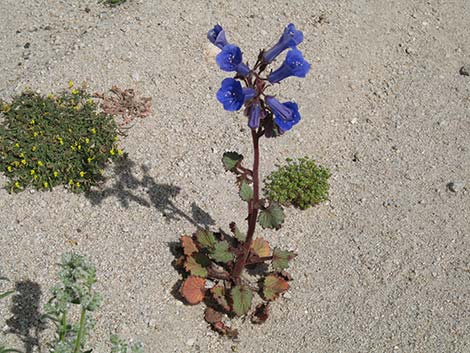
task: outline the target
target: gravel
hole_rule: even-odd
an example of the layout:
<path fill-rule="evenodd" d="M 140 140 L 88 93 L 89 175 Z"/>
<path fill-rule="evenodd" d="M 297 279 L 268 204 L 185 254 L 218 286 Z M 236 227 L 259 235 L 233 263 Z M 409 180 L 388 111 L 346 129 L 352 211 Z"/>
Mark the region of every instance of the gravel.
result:
<path fill-rule="evenodd" d="M 109 353 L 108 336 L 113 333 L 144 342 L 147 352 L 439 352 L 470 352 L 470 271 L 470 192 L 446 192 L 449 181 L 466 180 L 470 174 L 470 85 L 455 72 L 470 56 L 470 14 L 467 0 L 413 2 L 402 0 L 387 2 L 306 0 L 284 1 L 132 1 L 111 9 L 90 0 L 76 2 L 56 0 L 4 0 L 0 2 L 0 98 L 6 99 L 28 87 L 45 93 L 65 88 L 70 79 L 77 82 L 87 81 L 92 91 L 105 91 L 115 85 L 153 97 L 153 111 L 150 117 L 136 120 L 121 144 L 133 162 L 124 169 L 107 168 L 108 182 L 89 196 L 69 194 L 65 189 L 12 195 L 0 190 L 0 273 L 10 278 L 13 284 L 28 283 L 35 291 L 38 309 L 44 304 L 57 277 L 57 263 L 62 253 L 73 251 L 89 256 L 96 265 L 103 306 L 96 314 L 97 325 L 89 343 L 96 353 Z M 332 171 L 330 201 L 306 211 L 286 209 L 286 223 L 279 232 L 257 230 L 273 245 L 299 252 L 292 264 L 291 298 L 281 298 L 271 306 L 271 317 L 264 325 L 252 326 L 248 320 L 234 319 L 231 324 L 240 330 L 240 339 L 235 343 L 210 331 L 203 319 L 204 306 L 185 306 L 171 294 L 180 277 L 172 266 L 171 245 L 183 234 L 191 234 L 197 226 L 227 229 L 231 220 L 244 225 L 245 207 L 238 197 L 232 175 L 225 173 L 220 160 L 224 150 L 237 150 L 251 160 L 249 133 L 243 114 L 225 112 L 214 97 L 221 80 L 228 75 L 217 68 L 213 58 L 217 51 L 207 43 L 206 32 L 217 22 L 223 23 L 229 40 L 240 45 L 251 64 L 261 48 L 274 43 L 285 25 L 293 21 L 306 37 L 300 48 L 313 67 L 306 79 L 290 79 L 274 90 L 283 100 L 297 100 L 303 120 L 282 138 L 262 141 L 261 172 L 264 177 L 287 157 L 310 156 Z M 32 326 L 22 334 L 0 334 L 0 341 L 26 351 L 23 339 L 35 333 Z M 0 327 L 16 318 L 11 299 L 0 301 Z M 52 328 L 40 332 L 39 343 L 45 352 Z"/>

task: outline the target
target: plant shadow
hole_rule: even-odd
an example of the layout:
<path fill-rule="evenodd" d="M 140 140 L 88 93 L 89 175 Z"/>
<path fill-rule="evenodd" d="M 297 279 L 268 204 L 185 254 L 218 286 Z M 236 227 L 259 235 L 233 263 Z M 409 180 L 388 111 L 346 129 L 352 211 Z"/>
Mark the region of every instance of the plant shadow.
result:
<path fill-rule="evenodd" d="M 39 335 L 46 327 L 45 323 L 41 320 L 40 307 L 40 301 L 42 293 L 40 285 L 34 282 L 28 280 L 15 283 L 15 293 L 12 299 L 11 313 L 14 315 L 5 321 L 10 329 L 7 332 L 18 336 L 24 345 L 24 349 L 26 353 L 33 353 L 35 346 L 38 352 L 41 352 L 40 346 Z"/>
<path fill-rule="evenodd" d="M 135 175 L 133 171 L 136 167 L 136 163 L 127 157 L 123 157 L 122 160 L 116 161 L 114 165 L 114 172 L 117 178 L 113 185 L 105 189 L 89 191 L 85 195 L 93 205 L 100 205 L 107 197 L 116 197 L 123 208 L 129 208 L 131 201 L 145 207 L 153 207 L 169 221 L 183 219 L 198 227 L 202 227 L 206 228 L 216 223 L 212 217 L 195 203 L 191 203 L 191 214 L 188 214 L 177 206 L 174 201 L 175 197 L 181 192 L 181 188 L 171 184 L 158 183 L 154 178 L 149 175 L 150 168 L 144 164 L 140 166 L 144 176 L 140 178 Z M 147 194 L 148 198 L 140 196 L 142 190 Z"/>

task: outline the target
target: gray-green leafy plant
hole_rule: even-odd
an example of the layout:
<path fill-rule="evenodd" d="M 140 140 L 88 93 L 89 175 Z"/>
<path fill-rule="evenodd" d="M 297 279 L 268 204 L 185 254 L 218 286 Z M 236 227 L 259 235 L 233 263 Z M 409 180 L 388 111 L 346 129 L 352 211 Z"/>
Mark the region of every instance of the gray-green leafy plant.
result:
<path fill-rule="evenodd" d="M 128 0 L 100 0 L 99 2 L 112 7 L 120 5 L 126 2 Z"/>
<path fill-rule="evenodd" d="M 144 353 L 143 347 L 141 343 L 136 343 L 129 347 L 129 345 L 127 342 L 116 335 L 112 335 L 110 339 L 113 346 L 112 345 L 111 353 Z M 130 352 L 128 349 L 130 348 Z"/>
<path fill-rule="evenodd" d="M 265 181 L 265 192 L 270 199 L 286 206 L 292 205 L 303 210 L 324 201 L 328 200 L 329 185 L 328 180 L 331 174 L 328 169 L 317 165 L 315 161 L 307 157 L 296 159 L 287 159 L 287 165 L 280 167 L 269 175 Z"/>
<path fill-rule="evenodd" d="M 16 349 L 10 348 L 9 348 L 5 346 L 2 344 L 0 344 L 0 353 L 11 353 L 15 352 L 20 353 L 22 352 Z M 15 291 L 13 290 L 9 290 L 5 292 L 0 292 L 0 299 L 6 298 L 8 296 L 14 293 Z M 9 279 L 5 277 L 0 277 L 0 281 L 9 281 Z"/>
<path fill-rule="evenodd" d="M 90 317 L 90 313 L 94 311 L 99 307 L 101 300 L 101 296 L 95 291 L 94 286 L 96 282 L 96 270 L 93 264 L 84 257 L 77 254 L 65 254 L 62 258 L 60 266 L 59 276 L 61 283 L 52 288 L 52 297 L 45 306 L 46 313 L 45 317 L 51 320 L 56 326 L 56 336 L 53 345 L 52 352 L 57 353 L 87 353 L 93 350 L 84 350 L 87 336 L 89 332 L 94 326 L 94 320 Z M 73 321 L 70 317 L 69 313 L 72 306 L 79 306 L 80 317 L 78 322 Z"/>

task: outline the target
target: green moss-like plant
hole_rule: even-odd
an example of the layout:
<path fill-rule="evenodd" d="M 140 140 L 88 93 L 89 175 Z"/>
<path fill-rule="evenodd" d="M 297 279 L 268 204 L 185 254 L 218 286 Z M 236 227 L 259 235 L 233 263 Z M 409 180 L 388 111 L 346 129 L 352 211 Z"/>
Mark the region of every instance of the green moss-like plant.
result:
<path fill-rule="evenodd" d="M 103 3 L 107 5 L 112 7 L 120 5 L 126 2 L 128 0 L 101 0 L 100 3 Z"/>
<path fill-rule="evenodd" d="M 46 97 L 33 92 L 25 92 L 13 98 L 11 103 L 0 102 L 0 170 L 9 178 L 6 187 L 9 192 L 18 192 L 30 187 L 39 190 L 49 190 L 58 185 L 64 185 L 74 192 L 86 191 L 102 179 L 103 168 L 107 162 L 120 157 L 124 153 L 117 147 L 118 135 L 118 127 L 113 117 L 100 112 L 90 95 L 85 89 L 73 88 L 73 83 L 69 82 L 70 89 L 57 95 L 50 94 Z"/>
<path fill-rule="evenodd" d="M 303 210 L 324 201 L 328 200 L 329 185 L 328 180 L 331 174 L 328 169 L 318 166 L 315 161 L 306 157 L 304 157 L 297 160 L 287 159 L 287 165 L 280 167 L 269 175 L 266 179 L 265 190 L 268 198 L 277 202 L 283 205 L 292 205 Z"/>

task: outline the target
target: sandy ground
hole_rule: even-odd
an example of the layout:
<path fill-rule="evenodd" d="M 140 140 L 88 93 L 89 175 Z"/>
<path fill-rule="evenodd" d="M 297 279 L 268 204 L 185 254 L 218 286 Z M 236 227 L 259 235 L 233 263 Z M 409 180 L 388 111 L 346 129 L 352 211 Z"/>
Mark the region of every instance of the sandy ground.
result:
<path fill-rule="evenodd" d="M 0 5 L 0 96 L 5 99 L 27 87 L 47 92 L 63 89 L 69 80 L 88 82 L 92 90 L 108 90 L 111 86 L 132 87 L 154 99 L 153 115 L 136 122 L 122 143 L 133 164 L 126 169 L 106 171 L 111 178 L 105 187 L 88 198 L 58 189 L 51 193 L 25 192 L 14 196 L 0 190 L 0 273 L 11 278 L 28 298 L 16 297 L 26 310 L 12 310 L 11 300 L 0 302 L 0 339 L 25 351 L 36 352 L 34 323 L 56 278 L 57 262 L 63 252 L 74 251 L 89 256 L 98 268 L 99 290 L 105 297 L 90 344 L 97 353 L 109 352 L 108 336 L 113 333 L 143 341 L 148 352 L 299 352 L 470 352 L 470 77 L 459 74 L 460 67 L 470 64 L 470 2 L 466 0 L 321 1 L 317 0 L 281 1 L 134 1 L 113 10 L 91 1 L 1 0 Z M 287 157 L 311 156 L 332 170 L 331 201 L 307 211 L 288 209 L 286 225 L 278 232 L 258 231 L 274 245 L 299 251 L 291 272 L 295 278 L 290 293 L 273 306 L 271 319 L 262 327 L 236 320 L 241 333 L 239 342 L 232 342 L 210 331 L 202 318 L 204 306 L 186 307 L 170 294 L 179 277 L 171 265 L 171 246 L 182 233 L 191 233 L 197 225 L 228 228 L 230 220 L 242 224 L 246 211 L 236 192 L 232 176 L 224 171 L 220 161 L 224 149 L 238 150 L 249 158 L 252 150 L 244 116 L 224 111 L 214 96 L 225 74 L 217 69 L 205 35 L 215 22 L 223 23 L 230 41 L 239 45 L 252 63 L 259 49 L 274 44 L 286 23 L 292 22 L 305 33 L 301 50 L 314 67 L 306 80 L 288 79 L 279 92 L 281 99 L 296 99 L 303 117 L 299 125 L 280 139 L 262 141 L 261 171 L 264 176 Z M 45 330 L 39 337 L 43 353 L 50 338 Z M 455 193 L 446 185 L 457 181 Z M 19 320 L 28 309 L 33 315 Z M 6 334 L 12 328 L 20 334 Z"/>

